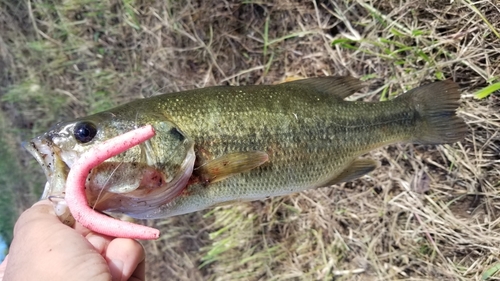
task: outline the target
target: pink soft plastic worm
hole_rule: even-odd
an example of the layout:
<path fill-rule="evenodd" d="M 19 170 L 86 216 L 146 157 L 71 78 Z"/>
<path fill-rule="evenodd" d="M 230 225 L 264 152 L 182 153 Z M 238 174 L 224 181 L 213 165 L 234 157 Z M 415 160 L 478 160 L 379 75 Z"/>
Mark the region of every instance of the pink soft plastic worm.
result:
<path fill-rule="evenodd" d="M 123 152 L 130 148 L 143 142 L 151 138 L 155 135 L 154 129 L 150 124 L 146 126 L 133 130 L 108 140 L 102 143 L 97 145 L 82 155 L 71 169 L 67 178 L 65 199 L 70 210 L 75 220 L 92 231 L 114 237 L 138 239 L 150 240 L 159 238 L 160 233 L 157 229 L 112 218 L 97 212 L 90 208 L 87 201 L 85 190 L 85 184 L 88 176 L 91 169 L 97 166 L 106 160 Z"/>

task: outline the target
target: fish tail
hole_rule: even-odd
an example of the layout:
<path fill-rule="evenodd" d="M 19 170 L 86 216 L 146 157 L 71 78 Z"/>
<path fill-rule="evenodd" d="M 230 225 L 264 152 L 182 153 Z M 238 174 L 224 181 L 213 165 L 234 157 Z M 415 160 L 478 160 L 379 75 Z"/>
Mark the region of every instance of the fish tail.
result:
<path fill-rule="evenodd" d="M 459 106 L 460 93 L 458 85 L 454 81 L 444 80 L 419 87 L 409 91 L 398 98 L 407 101 L 416 112 L 417 126 L 413 136 L 413 142 L 424 144 L 436 144 L 453 143 L 462 140 L 467 132 L 467 128 L 464 120 L 460 118 L 455 114 Z"/>

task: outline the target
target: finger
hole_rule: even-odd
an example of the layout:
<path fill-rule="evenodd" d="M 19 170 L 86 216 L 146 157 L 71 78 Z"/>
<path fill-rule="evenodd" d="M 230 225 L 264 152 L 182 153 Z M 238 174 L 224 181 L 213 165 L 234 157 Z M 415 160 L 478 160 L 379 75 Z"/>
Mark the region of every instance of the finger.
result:
<path fill-rule="evenodd" d="M 5 256 L 4 260 L 3 261 L 0 265 L 0 281 L 2 281 L 4 276 L 7 264 L 8 256 L 9 255 Z"/>
<path fill-rule="evenodd" d="M 130 279 L 135 272 L 137 280 L 144 280 L 145 270 L 141 270 L 141 266 L 144 266 L 145 254 L 144 250 L 141 244 L 134 239 L 116 238 L 110 242 L 107 248 L 105 257 L 114 281 L 125 281 Z"/>
<path fill-rule="evenodd" d="M 75 221 L 74 226 L 73 224 L 73 229 L 75 229 L 75 231 L 79 233 L 83 236 L 85 237 L 89 235 L 90 233 L 94 233 L 92 231 L 82 225 L 78 222 Z"/>
<path fill-rule="evenodd" d="M 143 247 L 139 243 L 134 240 L 128 239 L 120 239 L 94 233 L 90 232 L 86 237 L 87 239 L 100 254 L 106 257 L 111 270 L 112 275 L 115 280 L 141 281 L 145 280 L 145 259 Z M 117 247 L 121 251 L 124 247 L 127 253 L 131 253 L 136 257 L 129 262 L 123 262 L 122 258 L 123 252 L 115 252 Z M 122 244 L 128 243 L 132 240 L 132 249 L 129 250 L 127 246 Z M 109 244 L 116 239 L 119 241 L 115 241 L 112 248 L 108 249 Z M 136 261 L 142 259 L 139 263 L 135 268 Z M 132 274 L 129 274 L 130 270 L 133 270 Z M 121 258 L 116 259 L 117 255 Z M 129 241 L 123 241 L 121 240 L 129 240 Z M 136 245 L 140 247 L 135 247 Z"/>
<path fill-rule="evenodd" d="M 142 281 L 146 280 L 145 277 L 145 258 L 137 267 L 135 271 L 133 272 L 131 278 L 130 276 L 129 281 Z"/>
<path fill-rule="evenodd" d="M 107 236 L 92 232 L 89 232 L 85 237 L 88 241 L 95 249 L 97 252 L 103 256 L 105 256 L 109 243 L 115 238 Z"/>

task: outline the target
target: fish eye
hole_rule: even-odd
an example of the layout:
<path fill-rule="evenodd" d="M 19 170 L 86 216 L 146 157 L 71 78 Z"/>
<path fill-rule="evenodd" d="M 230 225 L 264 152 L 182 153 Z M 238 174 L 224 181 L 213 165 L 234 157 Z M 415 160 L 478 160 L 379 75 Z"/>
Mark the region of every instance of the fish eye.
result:
<path fill-rule="evenodd" d="M 87 143 L 91 141 L 96 135 L 97 134 L 97 130 L 96 125 L 92 123 L 87 121 L 83 121 L 76 124 L 73 132 L 75 139 L 81 143 Z"/>

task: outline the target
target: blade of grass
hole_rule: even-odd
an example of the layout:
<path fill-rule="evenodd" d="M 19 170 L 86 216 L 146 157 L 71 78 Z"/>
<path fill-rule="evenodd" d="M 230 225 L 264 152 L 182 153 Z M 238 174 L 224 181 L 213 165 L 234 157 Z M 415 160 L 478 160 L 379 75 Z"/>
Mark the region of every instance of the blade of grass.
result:
<path fill-rule="evenodd" d="M 500 91 L 500 82 L 497 82 L 497 83 L 490 85 L 474 93 L 474 97 L 477 99 L 483 99 L 487 97 L 491 94 L 496 91 Z"/>
<path fill-rule="evenodd" d="M 269 44 L 268 39 L 269 41 L 269 15 L 266 19 L 264 29 L 264 35 L 263 37 L 264 41 L 263 54 L 264 58 L 266 57 L 267 53 L 267 49 Z"/>
<path fill-rule="evenodd" d="M 497 273 L 500 269 L 500 263 L 496 263 L 496 264 L 488 268 L 482 275 L 482 280 L 487 280 L 489 279 Z"/>
<path fill-rule="evenodd" d="M 481 17 L 481 18 L 484 22 L 495 35 L 500 39 L 500 32 L 496 30 L 496 29 L 487 19 L 474 5 L 470 0 L 464 0 L 465 5 L 466 5 L 473 11 Z"/>

